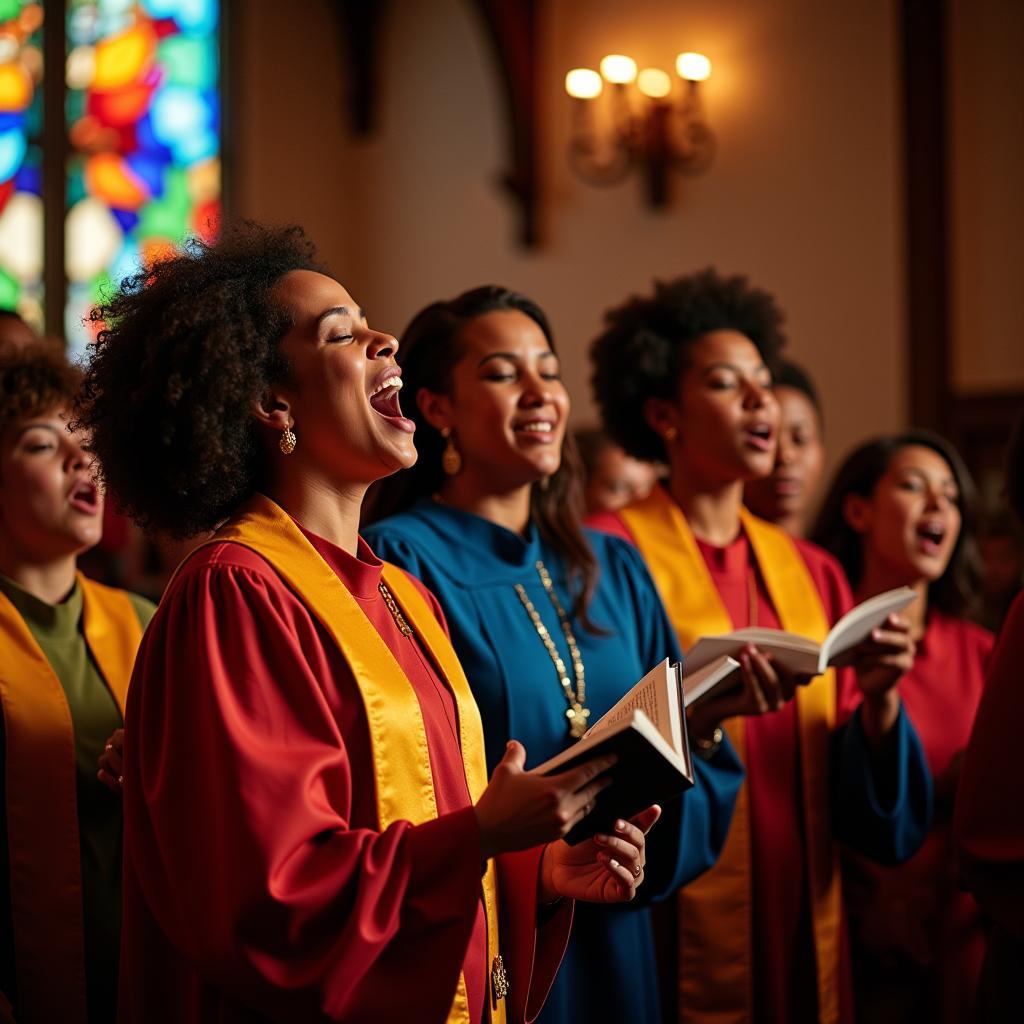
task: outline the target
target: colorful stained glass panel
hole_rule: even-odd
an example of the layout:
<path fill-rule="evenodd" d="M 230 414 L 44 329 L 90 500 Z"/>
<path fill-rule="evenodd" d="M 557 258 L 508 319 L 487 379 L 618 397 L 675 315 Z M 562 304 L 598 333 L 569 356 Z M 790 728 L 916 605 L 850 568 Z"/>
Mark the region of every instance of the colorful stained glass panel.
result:
<path fill-rule="evenodd" d="M 67 14 L 66 113 L 72 156 L 68 163 L 65 238 L 68 290 L 64 327 L 70 349 L 81 351 L 92 335 L 84 320 L 103 292 L 191 236 L 214 238 L 219 226 L 220 202 L 219 0 L 69 0 Z"/>
<path fill-rule="evenodd" d="M 38 329 L 43 324 L 43 218 L 41 156 L 39 141 L 42 119 L 42 84 L 43 64 L 41 34 L 43 19 L 42 4 L 17 0 L 0 0 L 0 309 L 16 310 Z"/>

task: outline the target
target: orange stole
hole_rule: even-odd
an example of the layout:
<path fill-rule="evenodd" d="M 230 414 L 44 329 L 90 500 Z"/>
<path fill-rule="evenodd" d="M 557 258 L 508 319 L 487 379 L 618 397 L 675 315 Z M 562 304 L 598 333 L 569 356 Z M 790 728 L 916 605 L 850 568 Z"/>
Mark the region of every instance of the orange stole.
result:
<path fill-rule="evenodd" d="M 25 622 L 5 595 L 0 594 L 0 641 L 3 651 L 0 685 L 6 735 L 6 799 L 12 914 L 19 1010 L 18 1020 L 27 1024 L 55 1021 L 86 1024 L 87 1014 L 81 868 L 76 786 L 76 766 L 73 724 L 66 696 L 59 680 Z M 83 594 L 83 635 L 90 652 L 123 715 L 128 684 L 143 631 L 133 605 L 125 594 L 77 575 Z"/>
<path fill-rule="evenodd" d="M 680 973 L 679 990 L 680 1020 L 697 1024 L 750 1021 L 753 1014 L 751 851 L 749 794 L 745 785 L 741 788 L 726 844 L 714 868 L 679 892 Z M 839 975 L 841 896 L 838 857 L 831 835 L 829 761 L 830 734 L 835 720 L 835 674 L 831 670 L 798 691 L 796 697 L 809 893 L 817 972 L 819 1021 L 828 1024 L 839 1021 Z M 650 570 L 685 651 L 701 636 L 725 633 L 734 629 L 683 513 L 661 487 L 648 497 L 621 513 Z M 783 629 L 821 641 L 830 628 L 817 589 L 796 546 L 784 531 L 741 510 L 742 524 Z M 741 759 L 745 759 L 745 719 L 736 717 L 724 726 Z"/>
<path fill-rule="evenodd" d="M 379 823 L 382 830 L 400 819 L 418 824 L 438 817 L 425 728 L 414 691 L 395 658 L 347 589 L 282 508 L 263 495 L 255 495 L 206 543 L 234 542 L 252 549 L 268 562 L 332 637 L 354 674 L 365 706 L 370 735 Z M 470 797 L 475 803 L 487 785 L 483 735 L 479 712 L 454 649 L 421 594 L 401 570 L 386 563 L 382 577 L 418 638 L 422 641 L 454 697 L 457 708 L 462 755 Z M 499 949 L 496 873 L 494 863 L 489 861 L 483 881 L 489 965 L 493 965 Z M 448 1020 L 449 1024 L 471 1024 L 465 981 L 461 974 Z M 505 1024 L 507 1000 L 496 998 L 489 984 L 490 1024 Z"/>

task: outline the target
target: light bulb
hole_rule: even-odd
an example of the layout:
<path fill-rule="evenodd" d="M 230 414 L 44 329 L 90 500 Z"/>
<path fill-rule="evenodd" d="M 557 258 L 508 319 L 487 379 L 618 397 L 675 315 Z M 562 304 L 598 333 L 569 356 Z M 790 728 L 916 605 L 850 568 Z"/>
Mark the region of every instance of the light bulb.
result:
<path fill-rule="evenodd" d="M 711 72 L 711 63 L 707 57 L 701 54 L 693 52 L 685 52 L 679 54 L 676 59 L 676 69 L 679 76 L 690 81 L 702 81 L 708 78 Z"/>
<path fill-rule="evenodd" d="M 603 84 L 600 74 L 590 69 L 578 68 L 569 71 L 565 78 L 565 87 L 568 94 L 574 98 L 587 100 L 595 98 L 602 92 Z"/>
<path fill-rule="evenodd" d="M 601 75 L 610 83 L 623 85 L 634 81 L 637 75 L 637 66 L 635 61 L 628 56 L 613 54 L 604 57 L 600 64 Z"/>
<path fill-rule="evenodd" d="M 655 68 L 645 68 L 638 73 L 637 86 L 641 93 L 652 99 L 660 99 L 668 96 L 671 91 L 671 80 L 669 75 L 661 69 Z"/>

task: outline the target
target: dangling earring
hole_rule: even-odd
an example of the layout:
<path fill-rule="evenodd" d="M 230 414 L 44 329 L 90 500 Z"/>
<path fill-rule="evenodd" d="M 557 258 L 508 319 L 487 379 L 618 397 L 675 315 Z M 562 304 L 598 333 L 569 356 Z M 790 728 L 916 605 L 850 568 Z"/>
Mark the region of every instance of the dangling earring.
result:
<path fill-rule="evenodd" d="M 289 424 L 282 433 L 279 440 L 279 449 L 283 454 L 288 455 L 294 451 L 297 443 L 297 439 Z"/>
<path fill-rule="evenodd" d="M 461 455 L 455 446 L 451 436 L 451 429 L 447 427 L 441 429 L 441 435 L 446 440 L 446 445 L 442 455 L 442 466 L 444 473 L 448 476 L 455 476 L 461 471 L 462 465 L 462 459 Z"/>

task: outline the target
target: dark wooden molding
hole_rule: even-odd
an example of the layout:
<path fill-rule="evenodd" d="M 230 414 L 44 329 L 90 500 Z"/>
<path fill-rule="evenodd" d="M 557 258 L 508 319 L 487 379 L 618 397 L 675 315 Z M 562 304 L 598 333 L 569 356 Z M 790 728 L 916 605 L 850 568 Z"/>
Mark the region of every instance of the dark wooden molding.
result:
<path fill-rule="evenodd" d="M 519 239 L 524 246 L 533 247 L 539 243 L 539 223 L 540 176 L 537 157 L 537 144 L 539 113 L 540 0 L 471 0 L 472 5 L 480 15 L 493 51 L 501 80 L 507 119 L 510 166 L 501 178 L 501 184 L 519 206 Z"/>
<path fill-rule="evenodd" d="M 346 56 L 344 61 L 348 82 L 346 103 L 353 132 L 360 137 L 368 136 L 375 130 L 379 82 L 378 68 L 383 64 L 379 57 L 381 29 L 389 4 L 388 0 L 334 0 L 341 40 Z"/>
<path fill-rule="evenodd" d="M 950 297 L 946 90 L 947 9 L 945 0 L 903 0 L 900 7 L 903 65 L 904 179 L 905 205 L 909 407 L 913 424 L 947 432 L 951 424 Z"/>
<path fill-rule="evenodd" d="M 51 199 L 44 206 L 44 248 L 43 307 L 45 330 L 48 335 L 63 338 L 66 292 L 65 263 L 65 227 L 66 165 L 69 154 L 68 136 L 65 124 L 65 84 L 63 71 L 66 61 L 66 0 L 52 0 L 46 4 L 42 31 L 44 67 L 51 70 L 43 78 L 42 179 L 42 195 Z"/>

